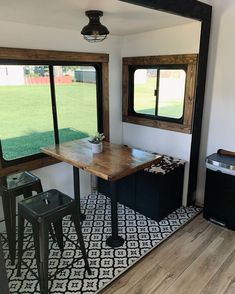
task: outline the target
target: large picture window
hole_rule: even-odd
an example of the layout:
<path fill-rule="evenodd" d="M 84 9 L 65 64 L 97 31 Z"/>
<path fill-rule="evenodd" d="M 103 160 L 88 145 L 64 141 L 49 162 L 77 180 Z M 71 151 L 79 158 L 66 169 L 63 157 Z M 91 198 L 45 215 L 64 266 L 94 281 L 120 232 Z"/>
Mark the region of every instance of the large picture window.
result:
<path fill-rule="evenodd" d="M 194 97 L 197 62 L 197 55 L 178 55 L 160 56 L 138 57 L 123 58 L 123 121 L 138 124 L 154 127 L 189 133 L 191 132 L 192 121 L 194 105 Z"/>
<path fill-rule="evenodd" d="M 12 166 L 27 161 L 41 158 L 45 156 L 40 152 L 40 148 L 46 146 L 72 140 L 86 138 L 98 131 L 103 133 L 103 110 L 102 91 L 103 87 L 102 74 L 102 64 L 98 62 L 83 62 L 49 61 L 37 61 L 39 62 L 15 60 L 9 63 L 0 60 L 0 135 L 1 143 L 0 147 L 1 163 L 2 167 Z"/>
<path fill-rule="evenodd" d="M 40 153 L 40 147 L 47 146 L 56 143 L 87 137 L 96 132 L 98 124 L 97 98 L 97 69 L 93 66 L 80 65 L 74 66 L 32 65 L 6 65 L 1 66 L 0 83 L 0 118 L 1 124 L 0 133 L 2 148 L 2 153 L 4 161 L 10 161 Z"/>

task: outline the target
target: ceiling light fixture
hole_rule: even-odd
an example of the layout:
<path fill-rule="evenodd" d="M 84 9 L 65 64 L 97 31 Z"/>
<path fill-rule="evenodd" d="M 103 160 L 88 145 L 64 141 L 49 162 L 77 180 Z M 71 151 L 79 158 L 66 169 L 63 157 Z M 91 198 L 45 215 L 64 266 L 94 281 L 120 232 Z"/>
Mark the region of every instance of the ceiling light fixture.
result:
<path fill-rule="evenodd" d="M 108 33 L 109 35 L 109 30 L 103 25 L 100 22 L 100 17 L 103 16 L 103 12 L 98 10 L 90 10 L 85 12 L 86 15 L 89 19 L 89 23 L 82 29 L 81 34 L 85 37 L 83 38 L 89 42 L 100 42 L 107 38 Z"/>

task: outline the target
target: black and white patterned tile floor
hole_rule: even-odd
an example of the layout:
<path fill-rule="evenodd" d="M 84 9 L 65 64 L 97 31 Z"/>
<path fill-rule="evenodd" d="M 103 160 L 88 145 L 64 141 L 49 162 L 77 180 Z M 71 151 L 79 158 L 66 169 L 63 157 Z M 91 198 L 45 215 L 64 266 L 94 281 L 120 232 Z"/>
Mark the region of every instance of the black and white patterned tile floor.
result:
<path fill-rule="evenodd" d="M 50 293 L 63 293 L 92 294 L 97 292 L 147 253 L 165 239 L 200 212 L 200 209 L 193 207 L 183 207 L 178 209 L 160 222 L 154 221 L 122 205 L 118 204 L 119 230 L 120 234 L 125 240 L 124 245 L 118 248 L 114 249 L 107 246 L 105 241 L 111 232 L 111 216 L 110 199 L 103 195 L 90 194 L 86 199 L 81 199 L 81 207 L 86 216 L 86 220 L 82 223 L 82 229 L 86 248 L 92 273 L 90 276 L 84 271 L 84 263 L 82 259 L 75 263 L 70 267 L 57 274 L 49 283 Z M 10 293 L 15 294 L 17 293 L 28 294 L 32 293 L 39 294 L 39 286 L 37 278 L 23 264 L 20 278 L 16 274 L 16 267 L 11 265 L 8 254 L 8 247 L 6 242 L 3 242 L 3 248 L 5 256 L 10 289 Z M 50 240 L 49 267 L 49 271 L 52 275 L 59 268 L 63 268 L 69 264 L 76 258 L 80 256 L 80 250 L 76 248 L 74 244 L 70 242 L 65 242 L 65 248 L 62 257 L 57 245 Z M 33 241 L 32 236 L 26 234 L 31 232 L 31 228 L 28 224 L 25 230 L 26 237 L 24 241 L 24 247 L 29 249 L 24 252 L 23 260 L 28 266 L 32 270 L 37 273 L 36 266 L 36 262 L 34 258 Z M 77 239 L 76 232 L 68 217 L 63 222 L 63 227 L 64 233 L 69 235 L 69 238 L 76 242 Z"/>

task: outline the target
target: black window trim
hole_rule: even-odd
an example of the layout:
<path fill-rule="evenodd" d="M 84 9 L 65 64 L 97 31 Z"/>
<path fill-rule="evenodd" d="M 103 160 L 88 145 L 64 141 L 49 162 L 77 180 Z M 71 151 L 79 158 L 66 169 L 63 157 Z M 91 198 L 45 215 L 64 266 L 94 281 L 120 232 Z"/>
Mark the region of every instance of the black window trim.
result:
<path fill-rule="evenodd" d="M 102 67 L 100 62 L 90 62 L 68 61 L 58 61 L 36 60 L 19 60 L 5 59 L 0 61 L 0 65 L 47 65 L 49 68 L 50 87 L 51 101 L 51 107 L 53 119 L 53 124 L 54 140 L 55 144 L 59 144 L 60 140 L 59 139 L 59 134 L 57 114 L 56 105 L 55 86 L 53 72 L 53 66 L 93 66 L 96 70 L 96 90 L 97 112 L 97 132 L 103 132 L 103 112 L 102 89 Z M 1 163 L 0 166 L 3 168 L 10 167 L 19 164 L 24 163 L 29 161 L 44 158 L 49 156 L 40 152 L 35 154 L 22 157 L 10 160 L 4 159 L 1 141 L 0 137 L 0 159 Z"/>
<path fill-rule="evenodd" d="M 171 122 L 181 124 L 183 124 L 185 105 L 186 90 L 186 86 L 187 72 L 188 64 L 159 64 L 153 65 L 148 64 L 144 65 L 129 65 L 128 70 L 129 68 L 129 92 L 130 94 L 128 98 L 128 115 L 145 118 L 147 119 L 166 122 Z M 155 114 L 155 115 L 139 113 L 134 110 L 134 74 L 137 69 L 155 69 L 159 70 L 164 69 L 179 69 L 184 70 L 186 75 L 185 84 L 185 90 L 183 108 L 183 112 L 181 117 L 179 118 L 174 118 L 162 116 Z M 158 81 L 157 83 L 159 86 L 159 74 L 158 72 L 157 77 Z M 157 95 L 156 100 L 156 104 L 158 103 L 158 99 L 159 95 Z M 155 107 L 155 110 L 157 110 L 157 107 Z"/>

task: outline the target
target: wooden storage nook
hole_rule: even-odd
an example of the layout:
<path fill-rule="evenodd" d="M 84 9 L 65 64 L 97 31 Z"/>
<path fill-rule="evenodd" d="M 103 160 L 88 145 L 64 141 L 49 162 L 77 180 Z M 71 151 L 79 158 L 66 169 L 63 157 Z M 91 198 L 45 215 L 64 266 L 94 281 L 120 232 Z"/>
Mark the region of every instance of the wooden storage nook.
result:
<path fill-rule="evenodd" d="M 118 202 L 123 204 L 154 220 L 159 221 L 178 208 L 182 205 L 184 170 L 185 161 L 165 155 L 163 155 L 159 163 L 151 166 L 151 167 L 137 172 L 124 178 L 119 180 L 117 184 L 117 192 Z M 108 196 L 110 192 L 108 182 L 98 177 L 98 191 Z"/>

